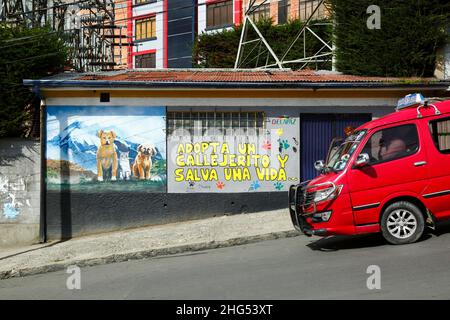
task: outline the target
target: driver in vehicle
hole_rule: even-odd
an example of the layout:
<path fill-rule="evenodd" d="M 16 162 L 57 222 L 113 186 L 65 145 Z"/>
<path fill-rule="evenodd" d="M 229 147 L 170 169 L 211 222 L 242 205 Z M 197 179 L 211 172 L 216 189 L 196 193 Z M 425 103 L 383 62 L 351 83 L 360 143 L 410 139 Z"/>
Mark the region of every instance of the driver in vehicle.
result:
<path fill-rule="evenodd" d="M 380 161 L 384 161 L 398 157 L 402 156 L 403 155 L 407 152 L 407 146 L 403 139 L 399 138 L 394 138 L 387 142 L 387 143 L 382 140 L 380 142 L 380 150 L 379 157 Z"/>

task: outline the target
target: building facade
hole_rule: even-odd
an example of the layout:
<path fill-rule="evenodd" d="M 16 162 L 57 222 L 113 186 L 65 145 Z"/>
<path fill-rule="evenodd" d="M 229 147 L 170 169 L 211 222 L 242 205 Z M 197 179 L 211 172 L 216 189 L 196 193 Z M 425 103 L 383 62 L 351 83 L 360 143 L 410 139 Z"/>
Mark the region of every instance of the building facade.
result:
<path fill-rule="evenodd" d="M 44 158 L 41 175 L 46 187 L 40 192 L 44 204 L 41 208 L 41 228 L 49 239 L 68 238 L 92 233 L 216 216 L 287 208 L 287 193 L 289 186 L 316 176 L 313 161 L 325 158 L 331 140 L 338 136 L 342 137 L 347 126 L 354 127 L 394 111 L 398 99 L 412 92 L 421 92 L 426 96 L 444 96 L 450 83 L 427 79 L 411 81 L 400 79 L 371 78 L 310 71 L 197 70 L 173 70 L 125 71 L 106 74 L 66 75 L 49 79 L 24 81 L 41 95 L 45 119 L 43 140 L 41 145 Z"/>
<path fill-rule="evenodd" d="M 117 25 L 120 20 L 126 20 L 128 42 L 127 65 L 128 69 L 159 68 L 192 68 L 192 48 L 197 34 L 220 31 L 241 24 L 245 13 L 250 4 L 248 0 L 126 0 L 127 4 L 127 18 L 118 17 Z M 291 19 L 308 19 L 320 2 L 319 0 L 292 0 L 270 1 L 262 5 L 262 0 L 256 2 L 251 16 L 254 21 L 263 18 L 271 18 L 276 23 L 284 23 Z M 314 18 L 321 18 L 327 16 L 326 7 L 322 6 L 314 14 Z"/>

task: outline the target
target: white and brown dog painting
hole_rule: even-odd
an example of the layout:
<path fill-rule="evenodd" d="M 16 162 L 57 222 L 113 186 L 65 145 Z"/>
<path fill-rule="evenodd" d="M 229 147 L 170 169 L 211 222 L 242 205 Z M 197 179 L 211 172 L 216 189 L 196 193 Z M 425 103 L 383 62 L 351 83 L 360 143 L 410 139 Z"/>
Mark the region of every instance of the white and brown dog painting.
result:
<path fill-rule="evenodd" d="M 109 177 L 110 175 L 112 181 L 115 181 L 117 178 L 118 160 L 117 153 L 115 149 L 114 141 L 116 138 L 116 134 L 113 130 L 109 131 L 99 130 L 97 135 L 100 139 L 100 145 L 97 152 L 97 177 L 98 181 L 103 181 L 105 177 Z"/>
<path fill-rule="evenodd" d="M 133 170 L 133 176 L 141 180 L 151 180 L 151 170 L 153 165 L 152 158 L 156 153 L 155 149 L 152 145 L 145 143 L 147 144 L 140 144 L 137 150 L 138 153 L 135 159 L 132 170 Z"/>

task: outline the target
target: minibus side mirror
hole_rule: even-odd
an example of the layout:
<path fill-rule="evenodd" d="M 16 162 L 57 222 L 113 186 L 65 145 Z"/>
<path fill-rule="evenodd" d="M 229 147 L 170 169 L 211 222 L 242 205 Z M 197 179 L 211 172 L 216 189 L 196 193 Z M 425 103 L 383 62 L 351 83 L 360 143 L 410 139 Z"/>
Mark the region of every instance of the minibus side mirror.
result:
<path fill-rule="evenodd" d="M 367 153 L 363 153 L 359 155 L 358 156 L 355 163 L 355 167 L 357 168 L 361 168 L 365 166 L 369 165 L 370 161 L 370 158 L 368 154 Z"/>
<path fill-rule="evenodd" d="M 314 165 L 315 169 L 320 172 L 322 172 L 325 167 L 325 164 L 323 160 L 319 160 L 314 163 Z"/>

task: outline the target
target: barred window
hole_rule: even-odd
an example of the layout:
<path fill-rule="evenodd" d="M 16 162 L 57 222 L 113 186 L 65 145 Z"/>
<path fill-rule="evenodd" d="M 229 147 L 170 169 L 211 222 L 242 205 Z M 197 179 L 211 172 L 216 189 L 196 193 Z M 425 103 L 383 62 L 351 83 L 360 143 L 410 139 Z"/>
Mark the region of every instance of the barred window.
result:
<path fill-rule="evenodd" d="M 448 119 L 444 119 L 431 122 L 431 130 L 434 142 L 436 146 L 441 153 L 450 154 L 450 118 L 446 118 Z"/>
<path fill-rule="evenodd" d="M 238 132 L 247 134 L 248 135 L 259 135 L 265 128 L 265 114 L 262 112 L 168 112 L 167 117 L 167 125 L 168 135 L 176 134 L 176 130 L 182 129 L 187 132 L 192 136 L 203 136 L 220 135 L 233 134 Z"/>

